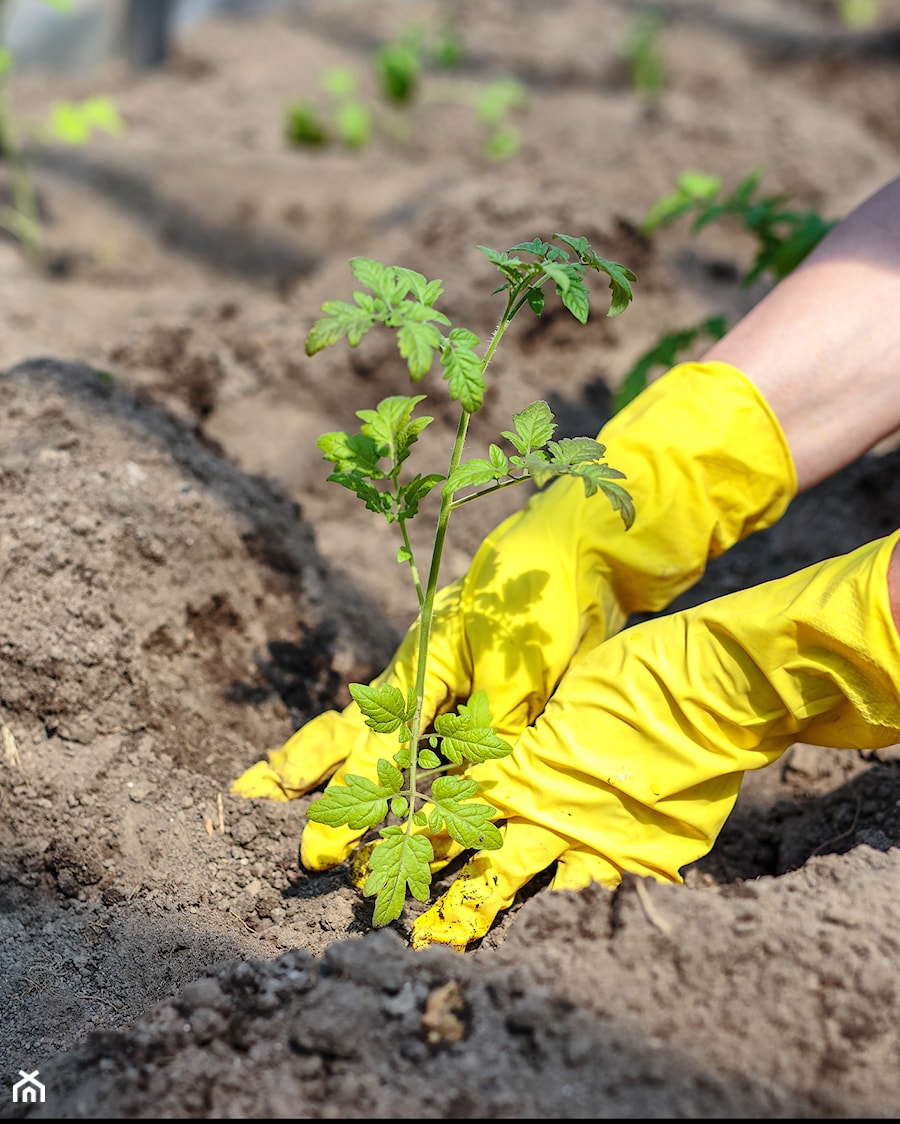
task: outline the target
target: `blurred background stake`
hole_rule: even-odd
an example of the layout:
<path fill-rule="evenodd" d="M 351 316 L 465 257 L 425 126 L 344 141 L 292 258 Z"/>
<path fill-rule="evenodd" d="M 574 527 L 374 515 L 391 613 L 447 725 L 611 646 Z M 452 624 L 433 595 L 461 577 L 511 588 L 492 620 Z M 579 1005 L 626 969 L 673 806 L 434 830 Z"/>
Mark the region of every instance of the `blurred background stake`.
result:
<path fill-rule="evenodd" d="M 153 68 L 162 65 L 168 57 L 174 0 L 128 0 L 126 28 L 126 50 L 129 63 L 136 68 Z"/>

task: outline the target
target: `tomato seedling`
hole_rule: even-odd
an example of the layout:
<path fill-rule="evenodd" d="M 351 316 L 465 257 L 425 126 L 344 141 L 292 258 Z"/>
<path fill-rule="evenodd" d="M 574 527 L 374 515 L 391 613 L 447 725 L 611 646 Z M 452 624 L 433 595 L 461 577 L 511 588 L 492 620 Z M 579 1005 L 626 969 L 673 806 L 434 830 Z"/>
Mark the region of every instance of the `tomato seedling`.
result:
<path fill-rule="evenodd" d="M 461 458 L 471 416 L 483 406 L 487 368 L 513 318 L 525 307 L 540 316 L 545 304 L 545 287 L 551 288 L 567 310 L 583 325 L 588 319 L 590 294 L 584 279 L 588 269 L 607 276 L 611 293 L 607 315 L 616 316 L 629 306 L 635 275 L 626 267 L 598 256 L 584 237 L 552 234 L 550 243 L 537 238 L 502 252 L 479 246 L 503 278 L 495 293 L 506 294 L 506 308 L 482 356 L 477 334 L 455 325 L 436 306 L 443 285 L 413 270 L 357 256 L 350 261 L 351 272 L 364 289 L 353 294 L 353 301 L 327 301 L 305 339 L 309 357 L 344 339 L 353 348 L 378 324 L 396 332 L 398 349 L 413 384 L 421 383 L 438 360 L 452 400 L 459 404 L 458 424 L 446 472 L 411 473 L 407 462 L 419 435 L 434 419 L 414 413 L 428 395 L 393 395 L 356 414 L 363 421 L 359 433 L 332 432 L 320 436 L 318 446 L 334 468 L 328 478 L 355 493 L 367 508 L 398 527 L 401 541 L 396 558 L 408 567 L 419 603 L 416 677 L 405 696 L 396 686 L 351 684 L 350 691 L 371 729 L 399 740 L 399 750 L 377 762 L 377 781 L 351 773 L 309 805 L 308 819 L 335 827 L 374 828 L 392 818 L 370 851 L 363 893 L 375 897 L 373 923 L 377 928 L 399 917 L 408 891 L 420 901 L 428 900 L 434 851 L 429 835 L 444 831 L 466 848 L 498 848 L 502 841 L 493 806 L 473 801 L 479 785 L 459 772 L 465 765 L 504 756 L 513 750 L 491 725 L 490 701 L 482 690 L 423 729 L 423 711 L 429 647 L 441 561 L 451 512 L 469 501 L 531 479 L 539 489 L 561 474 L 580 477 L 587 497 L 602 491 L 629 528 L 635 516 L 631 497 L 620 482 L 625 476 L 605 461 L 605 446 L 590 437 L 552 439 L 556 426 L 548 403 L 535 401 L 513 416 L 513 427 L 501 434 L 511 448 L 508 453 L 492 442 L 487 457 Z M 407 528 L 425 498 L 438 487 L 440 503 L 424 587 Z"/>

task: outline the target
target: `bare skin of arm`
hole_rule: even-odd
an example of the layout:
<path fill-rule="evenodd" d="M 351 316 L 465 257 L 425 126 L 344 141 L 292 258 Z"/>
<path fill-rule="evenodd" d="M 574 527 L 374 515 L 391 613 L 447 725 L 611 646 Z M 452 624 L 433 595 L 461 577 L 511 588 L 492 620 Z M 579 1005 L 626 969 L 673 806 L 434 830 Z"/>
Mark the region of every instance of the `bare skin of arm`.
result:
<path fill-rule="evenodd" d="M 808 488 L 849 463 L 900 428 L 900 193 L 900 176 L 867 199 L 830 232 L 801 264 L 704 355 L 704 359 L 731 362 L 756 383 L 781 423 L 794 460 L 800 490 Z M 894 620 L 900 631 L 900 550 L 896 550 L 891 561 L 888 582 Z"/>

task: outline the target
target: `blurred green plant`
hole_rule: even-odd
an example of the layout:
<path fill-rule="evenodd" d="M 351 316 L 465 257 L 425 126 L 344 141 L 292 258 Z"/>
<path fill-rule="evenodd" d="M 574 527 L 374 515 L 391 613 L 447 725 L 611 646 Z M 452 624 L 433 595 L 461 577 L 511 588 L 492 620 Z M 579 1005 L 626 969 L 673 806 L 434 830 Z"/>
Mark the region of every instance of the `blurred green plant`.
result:
<path fill-rule="evenodd" d="M 397 40 L 379 45 L 370 57 L 380 102 L 368 104 L 360 94 L 360 80 L 354 72 L 341 66 L 327 69 L 320 80 L 321 99 L 300 99 L 288 105 L 284 120 L 284 132 L 289 143 L 298 147 L 321 147 L 336 142 L 354 151 L 366 146 L 378 130 L 404 145 L 410 138 L 410 111 L 414 105 L 426 100 L 426 79 L 433 70 L 450 71 L 460 68 L 464 59 L 464 44 L 453 20 L 446 20 L 431 37 L 419 27 L 409 26 Z M 512 113 L 527 106 L 526 88 L 512 78 L 503 77 L 483 87 L 463 81 L 443 83 L 433 98 L 471 106 L 482 131 L 482 156 L 495 161 L 509 158 L 521 147 L 521 135 L 509 119 Z"/>
<path fill-rule="evenodd" d="M 37 196 L 31 171 L 28 141 L 24 139 L 13 105 L 12 82 L 15 66 L 14 55 L 4 42 L 0 40 L 0 154 L 9 167 L 12 204 L 0 204 L 0 226 L 20 242 L 32 264 L 40 270 L 46 267 L 43 232 Z M 107 97 L 93 96 L 77 102 L 62 100 L 53 103 L 46 119 L 31 130 L 30 143 L 44 146 L 55 142 L 73 146 L 85 145 L 97 130 L 116 136 L 124 133 L 125 125 L 113 101 Z M 47 5 L 62 13 L 72 11 L 72 0 L 43 0 Z M 5 24 L 8 0 L 0 0 L 0 34 Z"/>
<path fill-rule="evenodd" d="M 646 236 L 694 211 L 691 229 L 695 234 L 714 221 L 733 215 L 757 241 L 757 251 L 752 265 L 742 278 L 742 285 L 747 288 L 768 272 L 776 282 L 793 270 L 835 223 L 824 219 L 814 211 L 798 211 L 785 207 L 789 197 L 785 194 L 758 196 L 757 191 L 764 172 L 758 169 L 753 171 L 724 199 L 719 198 L 723 183 L 718 177 L 696 172 L 687 172 L 678 177 L 676 191 L 657 202 L 650 210 L 640 226 L 640 232 Z"/>
<path fill-rule="evenodd" d="M 475 108 L 478 120 L 484 130 L 483 153 L 490 160 L 501 161 L 509 158 L 518 151 L 521 145 L 521 133 L 508 119 L 509 112 L 527 107 L 527 94 L 524 87 L 517 80 L 510 77 L 498 79 L 476 95 Z"/>
<path fill-rule="evenodd" d="M 798 211 L 787 207 L 788 195 L 757 195 L 763 172 L 758 169 L 746 176 L 728 196 L 721 198 L 722 182 L 719 177 L 696 171 L 685 172 L 678 176 L 676 190 L 652 205 L 638 230 L 646 237 L 684 216 L 694 214 L 690 232 L 697 233 L 714 221 L 733 217 L 756 239 L 757 249 L 751 266 L 741 276 L 740 285 L 746 288 L 767 276 L 773 281 L 780 281 L 799 264 L 835 224 L 813 211 Z M 703 338 L 720 339 L 728 328 L 724 316 L 712 316 L 698 324 L 668 333 L 639 357 L 626 374 L 613 394 L 613 409 L 617 412 L 645 388 L 654 367 L 671 367 L 679 356 Z"/>
<path fill-rule="evenodd" d="M 880 0 L 839 0 L 838 11 L 841 20 L 846 26 L 856 29 L 863 29 L 872 26 L 879 17 L 881 7 Z"/>
<path fill-rule="evenodd" d="M 328 145 L 334 136 L 350 150 L 362 149 L 370 140 L 374 126 L 372 114 L 368 106 L 358 96 L 358 77 L 353 71 L 343 67 L 334 67 L 326 70 L 322 76 L 320 86 L 327 99 L 327 106 L 324 111 L 308 100 L 299 100 L 288 106 L 285 117 L 285 133 L 289 143 L 301 147 L 314 147 Z"/>
<path fill-rule="evenodd" d="M 642 11 L 634 16 L 621 47 L 620 54 L 627 66 L 632 88 L 648 102 L 656 101 L 664 89 L 666 78 L 665 64 L 662 48 L 662 34 L 667 20 L 662 9 L 653 7 Z"/>

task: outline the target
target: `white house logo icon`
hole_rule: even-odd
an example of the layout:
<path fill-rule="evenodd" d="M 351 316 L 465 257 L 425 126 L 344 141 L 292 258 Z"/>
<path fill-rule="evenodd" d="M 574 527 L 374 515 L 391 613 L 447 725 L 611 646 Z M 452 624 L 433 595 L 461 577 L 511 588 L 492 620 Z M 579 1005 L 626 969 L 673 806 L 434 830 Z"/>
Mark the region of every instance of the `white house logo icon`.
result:
<path fill-rule="evenodd" d="M 37 1079 L 39 1071 L 35 1070 L 31 1073 L 19 1070 L 20 1079 L 13 1087 L 13 1102 L 30 1103 L 45 1103 L 45 1085 Z"/>

